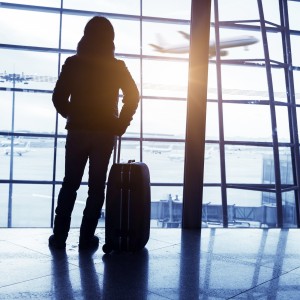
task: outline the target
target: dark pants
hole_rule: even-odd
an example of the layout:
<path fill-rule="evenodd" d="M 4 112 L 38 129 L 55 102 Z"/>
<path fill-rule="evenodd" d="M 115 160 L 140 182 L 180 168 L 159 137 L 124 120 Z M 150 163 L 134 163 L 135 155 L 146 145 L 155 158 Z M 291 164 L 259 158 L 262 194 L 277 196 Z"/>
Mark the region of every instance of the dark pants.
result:
<path fill-rule="evenodd" d="M 59 193 L 57 205 L 55 212 L 57 217 L 66 218 L 70 218 L 73 210 L 78 190 L 80 186 L 87 161 L 89 160 L 88 193 L 86 204 L 83 214 L 86 218 L 93 219 L 99 219 L 105 196 L 105 185 L 107 170 L 111 154 L 113 149 L 115 137 L 114 135 L 102 132 L 69 130 L 66 141 L 65 164 L 65 175 L 61 189 Z"/>

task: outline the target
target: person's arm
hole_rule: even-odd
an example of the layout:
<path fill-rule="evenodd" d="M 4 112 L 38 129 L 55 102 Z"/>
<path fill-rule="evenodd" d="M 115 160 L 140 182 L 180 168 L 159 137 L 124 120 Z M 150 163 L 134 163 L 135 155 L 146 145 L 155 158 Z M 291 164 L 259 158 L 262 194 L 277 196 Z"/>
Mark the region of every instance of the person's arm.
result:
<path fill-rule="evenodd" d="M 119 127 L 121 135 L 125 133 L 126 129 L 129 125 L 135 113 L 138 106 L 139 100 L 139 92 L 137 87 L 133 79 L 124 62 L 120 61 L 121 66 L 120 87 L 123 93 L 123 100 L 122 98 L 123 105 L 120 112 L 119 117 Z"/>
<path fill-rule="evenodd" d="M 68 65 L 68 61 L 67 59 L 65 63 L 62 67 L 62 70 L 57 81 L 53 92 L 52 99 L 54 106 L 59 114 L 63 117 L 66 118 L 68 117 L 69 101 L 69 97 L 71 92 L 70 85 L 70 81 L 69 74 L 70 74 Z"/>

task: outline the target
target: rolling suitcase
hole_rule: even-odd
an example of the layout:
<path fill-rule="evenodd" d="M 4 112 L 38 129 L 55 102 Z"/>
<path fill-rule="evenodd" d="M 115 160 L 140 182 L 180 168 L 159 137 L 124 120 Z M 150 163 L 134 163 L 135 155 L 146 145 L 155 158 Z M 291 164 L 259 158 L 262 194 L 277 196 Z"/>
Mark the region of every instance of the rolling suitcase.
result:
<path fill-rule="evenodd" d="M 103 247 L 103 252 L 108 253 L 114 250 L 119 251 L 137 251 L 144 248 L 149 239 L 150 231 L 151 202 L 150 195 L 150 177 L 149 170 L 146 164 L 141 162 L 128 161 L 128 163 L 120 163 L 121 138 L 119 138 L 118 147 L 118 155 L 117 164 L 114 154 L 114 162 L 110 170 L 107 183 L 105 222 L 105 243 Z"/>

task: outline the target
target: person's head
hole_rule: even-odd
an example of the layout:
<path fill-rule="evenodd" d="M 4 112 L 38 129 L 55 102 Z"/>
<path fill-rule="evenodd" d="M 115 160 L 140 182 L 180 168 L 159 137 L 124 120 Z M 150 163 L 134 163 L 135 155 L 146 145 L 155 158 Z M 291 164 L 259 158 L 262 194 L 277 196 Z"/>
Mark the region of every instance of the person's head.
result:
<path fill-rule="evenodd" d="M 88 21 L 84 29 L 84 34 L 82 38 L 78 44 L 77 51 L 78 55 L 97 56 L 113 57 L 114 53 L 114 29 L 111 23 L 107 18 L 100 16 L 96 16 Z"/>

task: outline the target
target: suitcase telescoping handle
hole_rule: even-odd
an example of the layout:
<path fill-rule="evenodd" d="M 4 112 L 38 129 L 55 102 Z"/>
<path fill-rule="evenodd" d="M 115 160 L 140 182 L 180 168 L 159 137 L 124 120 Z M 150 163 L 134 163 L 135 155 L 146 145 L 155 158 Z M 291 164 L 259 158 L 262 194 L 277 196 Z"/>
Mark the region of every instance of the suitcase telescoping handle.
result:
<path fill-rule="evenodd" d="M 115 140 L 114 150 L 113 155 L 113 164 L 118 163 L 120 163 L 121 145 L 121 138 L 122 140 L 121 136 L 117 136 Z M 129 160 L 128 163 L 132 163 L 136 161 L 133 159 L 131 160 Z"/>
<path fill-rule="evenodd" d="M 113 157 L 113 164 L 118 163 L 120 163 L 120 159 L 121 147 L 121 136 L 117 136 L 115 140 L 114 150 Z"/>

